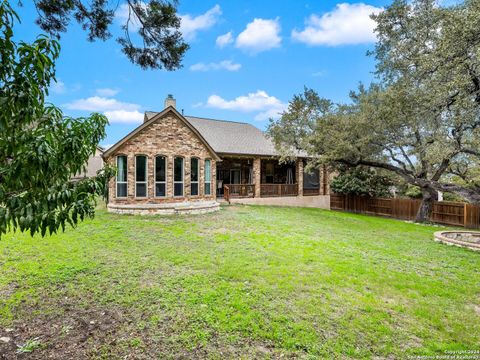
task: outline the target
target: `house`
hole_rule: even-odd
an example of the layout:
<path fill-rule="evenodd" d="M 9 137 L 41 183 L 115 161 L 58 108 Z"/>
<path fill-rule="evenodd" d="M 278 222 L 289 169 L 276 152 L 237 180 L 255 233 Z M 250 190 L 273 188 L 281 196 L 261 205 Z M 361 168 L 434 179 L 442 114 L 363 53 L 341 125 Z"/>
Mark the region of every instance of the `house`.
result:
<path fill-rule="evenodd" d="M 72 177 L 72 181 L 77 181 L 82 179 L 91 177 L 96 176 L 97 172 L 102 169 L 104 164 L 103 159 L 104 148 L 97 146 L 96 150 L 94 155 L 90 156 L 89 160 L 85 166 L 85 170 L 83 172 L 79 173 Z"/>
<path fill-rule="evenodd" d="M 110 181 L 109 190 L 108 211 L 120 213 L 199 213 L 213 211 L 219 208 L 218 200 L 226 198 L 233 202 L 303 206 L 329 207 L 329 190 L 326 170 L 306 173 L 304 167 L 307 159 L 300 156 L 292 163 L 281 164 L 272 142 L 259 129 L 248 123 L 185 116 L 176 110 L 176 101 L 170 94 L 165 101 L 165 109 L 160 112 L 146 112 L 143 123 L 105 152 L 104 160 L 118 168 L 116 178 Z"/>

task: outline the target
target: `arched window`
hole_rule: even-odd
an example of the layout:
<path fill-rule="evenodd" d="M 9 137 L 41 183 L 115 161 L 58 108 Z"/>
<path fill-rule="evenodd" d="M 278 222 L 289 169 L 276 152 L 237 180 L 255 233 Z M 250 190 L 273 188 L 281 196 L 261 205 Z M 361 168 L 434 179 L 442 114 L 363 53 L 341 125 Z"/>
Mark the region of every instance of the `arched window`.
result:
<path fill-rule="evenodd" d="M 167 166 L 166 157 L 160 155 L 155 157 L 155 197 L 166 197 L 167 192 L 166 185 L 166 172 Z"/>
<path fill-rule="evenodd" d="M 135 158 L 135 197 L 147 197 L 147 157 L 144 155 L 137 155 Z"/>
<path fill-rule="evenodd" d="M 184 193 L 184 159 L 180 157 L 175 157 L 174 162 L 174 196 L 177 197 L 182 197 Z"/>
<path fill-rule="evenodd" d="M 199 159 L 197 158 L 191 158 L 191 196 L 198 196 L 199 194 Z"/>
<path fill-rule="evenodd" d="M 211 160 L 207 159 L 205 161 L 205 171 L 204 180 L 205 192 L 204 190 L 205 195 L 211 195 Z"/>
<path fill-rule="evenodd" d="M 127 156 L 123 155 L 119 155 L 118 157 L 117 155 L 117 165 L 116 188 L 116 197 L 120 198 L 123 197 L 127 197 Z"/>

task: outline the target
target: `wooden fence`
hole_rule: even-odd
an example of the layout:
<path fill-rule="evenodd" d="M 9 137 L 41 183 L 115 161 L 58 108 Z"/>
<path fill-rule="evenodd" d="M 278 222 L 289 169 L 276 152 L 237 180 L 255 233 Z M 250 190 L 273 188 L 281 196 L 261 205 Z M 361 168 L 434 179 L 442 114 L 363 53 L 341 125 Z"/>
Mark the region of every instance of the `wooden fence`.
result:
<path fill-rule="evenodd" d="M 330 197 L 330 206 L 332 210 L 340 210 L 373 215 L 383 216 L 407 220 L 414 220 L 422 200 L 390 198 L 372 198 L 368 197 L 333 194 Z M 468 228 L 480 228 L 480 207 L 466 203 L 442 201 L 442 202 L 434 202 L 433 211 L 429 220 L 436 223 L 454 226 L 462 226 Z"/>

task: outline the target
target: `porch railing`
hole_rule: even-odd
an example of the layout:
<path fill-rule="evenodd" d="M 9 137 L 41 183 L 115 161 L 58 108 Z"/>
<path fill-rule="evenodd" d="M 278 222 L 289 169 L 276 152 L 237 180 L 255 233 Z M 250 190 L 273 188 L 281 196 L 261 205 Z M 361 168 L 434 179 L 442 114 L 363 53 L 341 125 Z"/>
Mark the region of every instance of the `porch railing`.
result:
<path fill-rule="evenodd" d="M 304 187 L 303 191 L 303 195 L 306 196 L 313 196 L 320 195 L 320 189 L 305 189 Z"/>
<path fill-rule="evenodd" d="M 226 197 L 225 195 L 228 190 L 228 194 L 229 198 L 239 198 L 254 197 L 255 195 L 255 185 L 253 184 L 227 184 L 229 185 L 224 185 L 224 197 Z"/>
<path fill-rule="evenodd" d="M 298 196 L 298 184 L 260 184 L 260 193 L 261 197 L 271 197 L 292 196 Z"/>

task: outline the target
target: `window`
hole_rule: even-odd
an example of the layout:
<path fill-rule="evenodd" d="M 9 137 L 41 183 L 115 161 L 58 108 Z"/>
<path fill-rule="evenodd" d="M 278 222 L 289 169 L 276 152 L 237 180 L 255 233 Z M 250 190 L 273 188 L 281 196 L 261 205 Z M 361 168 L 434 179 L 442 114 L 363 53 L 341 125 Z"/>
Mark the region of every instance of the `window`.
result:
<path fill-rule="evenodd" d="M 155 196 L 158 197 L 166 197 L 166 158 L 163 156 L 156 156 L 155 161 Z"/>
<path fill-rule="evenodd" d="M 179 197 L 183 196 L 184 188 L 184 162 L 183 158 L 179 157 L 175 157 L 174 162 L 174 196 Z"/>
<path fill-rule="evenodd" d="M 209 159 L 205 160 L 205 195 L 211 195 L 211 160 L 207 160 Z"/>
<path fill-rule="evenodd" d="M 127 156 L 123 155 L 119 156 L 117 156 L 117 166 L 116 187 L 116 197 L 127 197 Z"/>
<path fill-rule="evenodd" d="M 194 196 L 198 196 L 199 194 L 199 183 L 198 185 L 199 177 L 199 159 L 195 158 L 191 158 L 191 195 Z"/>
<path fill-rule="evenodd" d="M 136 173 L 135 179 L 136 183 L 135 192 L 135 197 L 147 197 L 147 157 L 143 155 L 139 155 L 134 159 L 136 160 L 135 167 L 135 175 Z"/>

